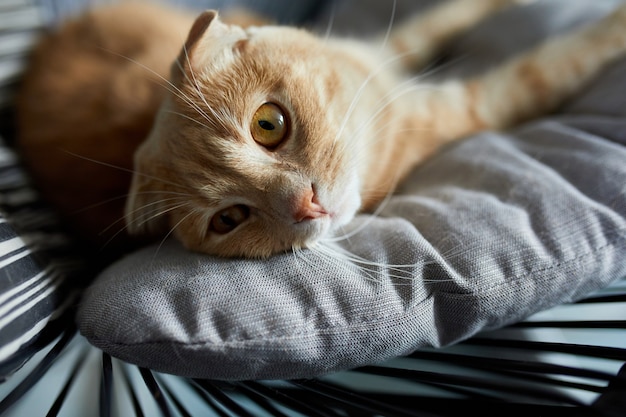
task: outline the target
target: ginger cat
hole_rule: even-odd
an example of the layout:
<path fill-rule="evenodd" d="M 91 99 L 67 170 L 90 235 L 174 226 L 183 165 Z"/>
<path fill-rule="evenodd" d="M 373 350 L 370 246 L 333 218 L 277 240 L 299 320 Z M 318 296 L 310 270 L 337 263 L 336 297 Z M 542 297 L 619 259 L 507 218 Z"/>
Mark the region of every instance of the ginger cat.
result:
<path fill-rule="evenodd" d="M 453 37 L 498 10 L 520 0 L 450 0 L 394 28 L 389 35 L 369 42 L 320 37 L 299 28 L 272 26 L 241 26 L 223 23 L 216 11 L 207 11 L 196 18 L 154 6 L 129 3 L 95 11 L 46 38 L 35 52 L 18 104 L 20 148 L 43 192 L 87 236 L 107 239 L 119 229 L 123 200 L 131 183 L 125 206 L 126 228 L 132 235 L 175 236 L 189 249 L 222 256 L 263 257 L 312 245 L 350 221 L 359 210 L 372 210 L 409 171 L 443 145 L 484 129 L 501 129 L 554 110 L 612 60 L 626 52 L 626 3 L 600 22 L 551 40 L 480 76 L 465 80 L 448 80 L 435 85 L 423 85 L 407 74 L 424 63 Z M 86 206 L 111 199 L 111 205 Z"/>

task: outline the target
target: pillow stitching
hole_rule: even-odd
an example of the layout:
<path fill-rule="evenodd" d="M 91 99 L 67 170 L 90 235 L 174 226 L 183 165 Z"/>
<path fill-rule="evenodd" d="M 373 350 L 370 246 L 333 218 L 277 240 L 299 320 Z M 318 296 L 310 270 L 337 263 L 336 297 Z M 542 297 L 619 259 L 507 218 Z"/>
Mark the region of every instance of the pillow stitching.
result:
<path fill-rule="evenodd" d="M 191 346 L 204 346 L 209 345 L 230 347 L 255 343 L 294 339 L 303 335 L 313 336 L 336 330 L 338 327 L 330 326 L 324 327 L 317 327 L 315 332 L 308 332 L 304 331 L 288 335 L 250 339 L 246 339 L 222 341 L 218 343 L 208 341 L 188 342 L 165 340 L 157 340 L 128 343 L 116 342 L 107 342 L 108 339 L 103 339 L 96 337 L 87 338 L 92 341 L 105 341 L 110 346 L 123 346 L 156 345 L 171 344 Z M 400 319 L 410 318 L 416 306 L 423 303 L 419 303 L 404 311 L 404 314 L 396 316 L 392 319 L 387 315 L 375 316 L 371 318 L 364 318 L 358 322 L 349 324 L 345 329 L 357 330 L 359 327 L 369 325 L 371 322 L 383 319 L 387 322 L 394 322 Z M 594 254 L 611 245 L 618 242 L 608 242 L 607 244 L 597 248 L 597 250 L 584 253 L 574 258 L 557 263 L 512 279 L 518 280 L 533 273 L 547 271 L 564 265 L 573 263 Z M 467 296 L 480 294 L 481 296 L 486 295 L 485 292 L 489 292 L 507 283 L 499 283 L 490 286 L 480 293 L 451 293 L 441 292 L 450 295 Z M 548 282 L 551 280 L 538 278 L 538 282 Z"/>
<path fill-rule="evenodd" d="M 508 282 L 497 282 L 493 284 L 482 287 L 485 291 L 490 291 L 504 285 L 508 285 L 513 281 L 518 281 L 534 274 L 549 271 L 561 266 L 569 264 L 588 256 L 593 255 L 598 252 L 626 240 L 626 239 L 617 239 L 614 241 L 609 240 L 603 245 L 598 247 L 594 250 L 588 251 L 570 259 L 565 259 L 539 269 L 532 269 L 525 273 L 517 276 L 512 276 Z M 466 296 L 471 296 L 479 293 L 474 292 L 468 292 L 464 293 L 460 292 L 449 292 L 442 290 L 439 292 L 451 295 Z"/>

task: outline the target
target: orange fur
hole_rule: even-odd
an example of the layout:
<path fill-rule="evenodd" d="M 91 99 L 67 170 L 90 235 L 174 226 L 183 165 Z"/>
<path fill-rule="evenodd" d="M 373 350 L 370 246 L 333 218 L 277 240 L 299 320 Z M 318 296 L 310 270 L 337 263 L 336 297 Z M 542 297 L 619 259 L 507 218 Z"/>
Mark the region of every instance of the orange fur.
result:
<path fill-rule="evenodd" d="M 65 23 L 60 29 L 45 36 L 32 55 L 17 101 L 19 147 L 24 160 L 45 198 L 58 208 L 75 231 L 84 237 L 103 243 L 112 237 L 123 223 L 123 209 L 131 177 L 133 152 L 149 133 L 157 110 L 166 92 L 159 77 L 168 77 L 170 61 L 175 58 L 186 35 L 185 27 L 193 22 L 193 17 L 156 8 L 147 8 L 138 4 L 126 4 L 112 8 L 106 8 Z M 173 25 L 162 25 L 162 21 L 171 21 Z M 122 168 L 114 169 L 106 164 Z"/>
<path fill-rule="evenodd" d="M 465 81 L 453 80 L 430 86 L 406 81 L 407 67 L 419 65 L 451 37 L 513 1 L 509 0 L 483 0 L 478 8 L 473 0 L 453 0 L 400 26 L 389 38 L 390 49 L 381 53 L 379 45 L 339 39 L 322 39 L 296 28 L 268 26 L 247 28 L 223 23 L 215 12 L 206 12 L 194 20 L 150 7 L 151 13 L 168 13 L 165 26 L 159 18 L 141 24 L 147 13 L 134 15 L 121 5 L 88 17 L 108 27 L 106 39 L 92 39 L 90 46 L 113 42 L 115 28 L 129 22 L 142 33 L 119 33 L 143 44 L 148 52 L 107 47 L 117 53 L 137 60 L 164 76 L 166 66 L 176 55 L 175 48 L 184 45 L 171 68 L 171 83 L 162 88 L 150 73 L 115 54 L 93 57 L 93 52 L 76 50 L 74 44 L 79 30 L 88 30 L 84 21 L 67 25 L 60 34 L 45 41 L 35 54 L 34 64 L 26 80 L 20 108 L 21 148 L 50 198 L 66 212 L 89 203 L 75 197 L 88 190 L 101 193 L 90 202 L 114 195 L 105 187 L 115 185 L 115 193 L 124 194 L 130 177 L 123 171 L 116 180 L 114 170 L 65 154 L 42 162 L 41 153 L 62 155 L 61 149 L 131 170 L 130 155 L 135 151 L 132 184 L 126 206 L 126 225 L 132 234 L 174 235 L 190 249 L 223 256 L 265 257 L 278 252 L 311 245 L 351 220 L 357 211 L 374 208 L 412 168 L 448 142 L 486 128 L 504 128 L 552 110 L 598 72 L 602 66 L 626 50 L 626 5 L 599 24 L 551 41 L 479 77 Z M 259 111 L 268 102 L 278 114 L 268 132 L 285 123 L 278 143 L 265 141 L 253 136 L 264 129 L 251 129 Z M 120 205 L 104 213 L 85 211 L 84 218 L 73 218 L 91 234 L 108 226 L 121 211 Z M 76 165 L 88 175 L 60 174 L 60 166 Z M 49 67 L 60 65 L 65 76 L 53 78 Z M 51 102 L 33 111 L 45 91 Z M 110 80 L 128 76 L 133 79 L 120 87 Z M 65 197 L 58 190 L 72 182 L 73 191 Z M 60 115 L 58 120 L 50 121 L 50 114 Z M 264 118 L 258 126 L 268 126 Z"/>
<path fill-rule="evenodd" d="M 130 238 L 124 230 L 124 208 L 133 169 L 133 154 L 152 128 L 157 111 L 167 92 L 165 81 L 169 76 L 171 63 L 177 56 L 196 15 L 138 2 L 126 2 L 92 11 L 64 23 L 60 28 L 45 35 L 32 53 L 17 101 L 18 144 L 24 161 L 45 199 L 58 209 L 74 233 L 97 246 L 106 245 L 113 250 L 126 249 Z M 268 22 L 244 10 L 235 10 L 227 18 L 247 24 Z"/>

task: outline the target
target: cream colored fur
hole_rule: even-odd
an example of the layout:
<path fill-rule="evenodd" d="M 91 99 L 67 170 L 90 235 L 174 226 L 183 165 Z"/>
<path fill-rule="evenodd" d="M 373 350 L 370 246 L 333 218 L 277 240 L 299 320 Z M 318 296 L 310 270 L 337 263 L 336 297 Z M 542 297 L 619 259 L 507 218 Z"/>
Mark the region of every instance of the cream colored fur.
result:
<path fill-rule="evenodd" d="M 222 22 L 216 12 L 209 11 L 194 20 L 171 21 L 172 42 L 185 45 L 172 66 L 164 97 L 156 93 L 146 108 L 161 104 L 150 133 L 135 153 L 132 184 L 126 206 L 126 225 L 131 234 L 165 236 L 174 235 L 189 249 L 222 256 L 266 257 L 276 253 L 310 246 L 349 222 L 359 210 L 373 210 L 408 172 L 443 145 L 483 129 L 500 129 L 551 111 L 626 49 L 626 4 L 599 23 L 548 42 L 486 74 L 467 80 L 451 80 L 435 85 L 422 84 L 408 75 L 454 36 L 498 10 L 517 2 L 500 0 L 453 0 L 406 22 L 376 42 L 323 38 L 297 28 L 272 26 L 243 27 Z M 287 132 L 277 145 L 265 146 L 252 132 L 259 109 L 266 103 L 273 103 L 280 109 Z M 137 59 L 161 76 L 164 63 L 175 59 L 169 48 L 156 63 L 154 57 Z M 27 136 L 21 139 L 26 152 L 37 149 L 38 140 Z M 121 7 L 107 10 L 121 22 L 128 13 Z M 150 75 L 141 64 L 135 68 L 144 78 Z M 178 35 L 189 32 L 185 41 Z"/>

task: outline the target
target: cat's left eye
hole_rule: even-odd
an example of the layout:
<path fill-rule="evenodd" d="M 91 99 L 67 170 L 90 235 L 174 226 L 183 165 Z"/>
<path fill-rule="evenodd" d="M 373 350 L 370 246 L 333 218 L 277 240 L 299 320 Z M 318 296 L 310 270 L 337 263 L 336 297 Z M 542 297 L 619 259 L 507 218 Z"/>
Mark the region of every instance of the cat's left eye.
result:
<path fill-rule="evenodd" d="M 288 132 L 287 119 L 282 109 L 277 105 L 273 103 L 265 103 L 258 108 L 253 117 L 250 128 L 253 139 L 259 144 L 270 149 L 279 145 L 286 137 Z"/>
<path fill-rule="evenodd" d="M 222 210 L 216 213 L 210 221 L 210 227 L 216 234 L 228 234 L 246 220 L 247 220 L 250 214 L 250 208 L 244 205 L 235 205 Z"/>

